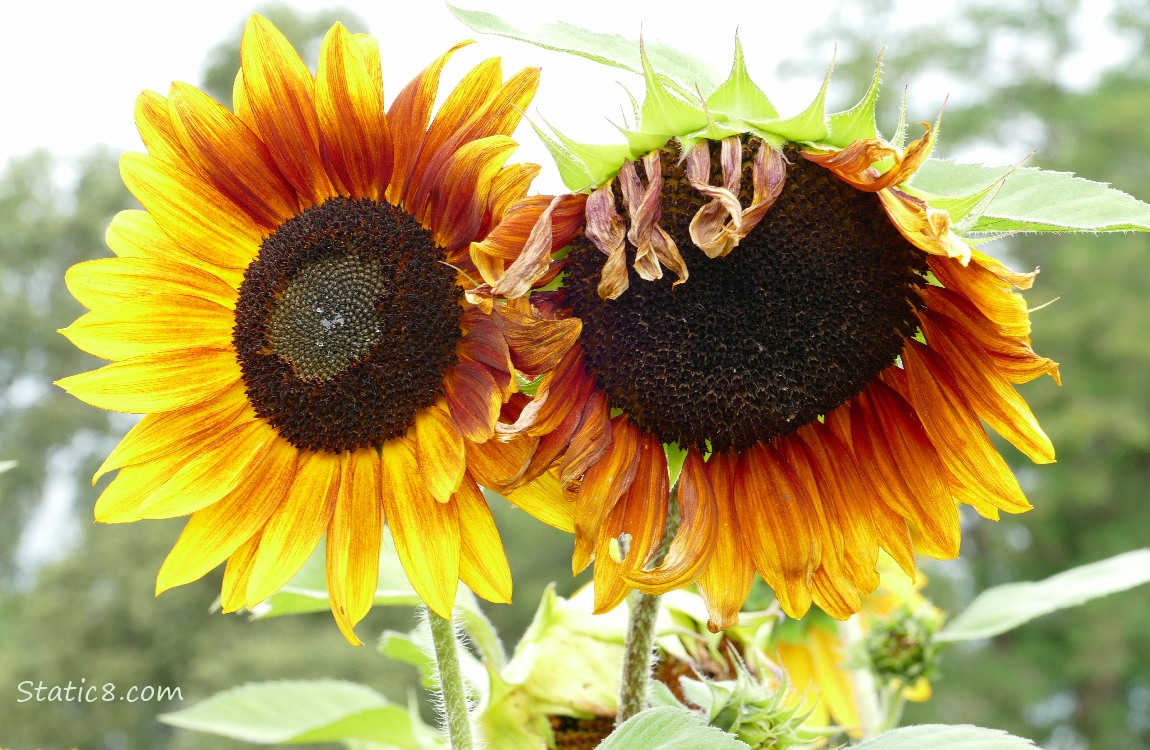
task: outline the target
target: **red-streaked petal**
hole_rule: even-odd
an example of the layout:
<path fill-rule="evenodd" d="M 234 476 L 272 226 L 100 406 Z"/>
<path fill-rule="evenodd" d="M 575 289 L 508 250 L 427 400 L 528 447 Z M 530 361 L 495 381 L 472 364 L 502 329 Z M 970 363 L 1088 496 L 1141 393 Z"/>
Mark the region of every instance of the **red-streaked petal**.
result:
<path fill-rule="evenodd" d="M 408 182 L 409 169 L 415 161 L 425 134 L 435 101 L 442 69 L 454 53 L 471 42 L 467 41 L 454 46 L 434 61 L 403 88 L 391 105 L 386 114 L 393 138 L 394 156 L 392 175 L 386 194 L 386 199 L 394 204 L 400 203 Z"/>
<path fill-rule="evenodd" d="M 964 327 L 944 316 L 925 310 L 920 315 L 921 327 L 930 347 L 949 364 L 959 386 L 978 415 L 1003 437 L 1037 464 L 1051 463 L 1056 459 L 1052 442 L 1039 425 L 1033 413 L 1023 398 L 999 371 L 993 361 L 967 332 Z"/>
<path fill-rule="evenodd" d="M 677 497 L 681 518 L 679 528 L 662 563 L 651 570 L 634 570 L 625 575 L 626 581 L 643 592 L 656 594 L 685 586 L 694 581 L 709 561 L 715 545 L 715 536 L 718 530 L 718 513 L 715 496 L 702 458 L 697 449 L 691 447 L 684 462 L 677 486 Z"/>
<path fill-rule="evenodd" d="M 595 549 L 594 580 L 594 613 L 603 613 L 617 606 L 625 597 L 630 587 L 625 577 L 642 569 L 659 546 L 665 529 L 669 495 L 669 482 L 665 452 L 659 439 L 650 434 L 641 434 L 636 473 L 625 494 L 614 507 L 599 531 Z M 612 558 L 611 550 L 612 540 L 620 539 L 624 534 L 628 535 L 626 557 L 621 563 Z"/>
<path fill-rule="evenodd" d="M 433 187 L 429 223 L 434 229 L 435 241 L 439 246 L 451 249 L 463 246 L 477 237 L 487 208 L 487 198 L 493 179 L 512 152 L 517 148 L 517 144 L 507 136 L 492 136 L 464 144 L 447 160 L 441 173 L 441 182 Z"/>
<path fill-rule="evenodd" d="M 951 559 L 958 555 L 961 536 L 958 510 L 948 491 L 945 465 L 910 404 L 882 381 L 875 380 L 852 404 L 852 439 L 859 466 L 878 495 L 919 530 L 921 536 L 919 542 L 923 552 L 938 559 Z"/>
<path fill-rule="evenodd" d="M 741 512 L 746 521 L 739 524 L 745 546 L 761 576 L 775 591 L 781 606 L 792 617 L 801 618 L 811 605 L 810 579 L 818 554 L 817 544 L 803 505 L 811 503 L 773 448 L 757 443 L 742 453 L 736 475 L 736 495 Z"/>
<path fill-rule="evenodd" d="M 444 388 L 451 418 L 464 436 L 474 442 L 484 442 L 493 436 L 502 403 L 501 390 L 488 369 L 476 363 L 462 362 L 452 367 L 444 378 Z"/>
<path fill-rule="evenodd" d="M 182 533 L 161 567 L 157 578 L 156 595 L 174 587 L 197 580 L 225 561 L 243 544 L 257 534 L 281 503 L 295 477 L 297 456 L 294 450 L 271 450 L 252 464 L 243 480 L 221 500 L 196 512 L 191 516 Z"/>
<path fill-rule="evenodd" d="M 711 556 L 698 581 L 699 591 L 706 604 L 709 616 L 708 629 L 714 633 L 732 627 L 738 623 L 738 614 L 750 591 L 754 576 L 754 569 L 750 556 L 742 545 L 735 494 L 735 481 L 738 464 L 738 455 L 732 451 L 712 454 L 705 465 L 716 501 L 716 528 Z"/>
<path fill-rule="evenodd" d="M 212 442 L 214 438 L 241 419 L 241 415 L 249 406 L 242 382 L 237 382 L 233 387 L 219 396 L 204 403 L 175 411 L 146 415 L 134 425 L 102 464 L 93 477 L 93 486 L 105 473 L 130 465 L 149 462 Z"/>
<path fill-rule="evenodd" d="M 197 177 L 169 166 L 151 157 L 136 153 L 125 153 L 120 160 L 121 175 L 126 185 L 165 233 L 188 252 L 211 266 L 227 269 L 244 270 L 257 255 L 262 239 L 261 228 L 218 190 Z"/>
<path fill-rule="evenodd" d="M 303 205 L 315 205 L 336 194 L 324 167 L 320 151 L 319 129 L 315 99 L 315 82 L 308 68 L 287 39 L 266 19 L 253 14 L 246 25 L 241 42 L 241 57 L 246 98 L 257 131 L 269 150 L 272 160 L 299 196 Z"/>
<path fill-rule="evenodd" d="M 576 500 L 575 517 L 576 539 L 572 565 L 573 573 L 577 573 L 584 569 L 590 561 L 599 538 L 607 533 L 601 528 L 619 500 L 635 480 L 639 464 L 642 433 L 624 417 L 619 417 L 611 420 L 611 444 L 601 459 L 587 470 Z"/>
<path fill-rule="evenodd" d="M 273 163 L 267 147 L 253 131 L 229 110 L 201 91 L 187 84 L 173 83 L 168 102 L 173 125 L 188 155 L 188 160 L 231 200 L 267 232 L 273 231 L 284 221 L 296 213 L 298 206 L 291 188 L 280 175 Z"/>
<path fill-rule="evenodd" d="M 1031 508 L 1011 471 L 987 437 L 973 410 L 963 395 L 945 362 L 928 347 L 912 340 L 907 342 L 902 355 L 908 378 L 910 399 L 932 440 L 940 449 L 940 455 L 962 485 L 977 493 L 994 506 L 1013 513 L 1023 512 Z"/>
<path fill-rule="evenodd" d="M 378 56 L 369 61 L 364 49 L 341 24 L 335 24 L 325 37 L 321 51 L 316 80 L 316 106 L 319 126 L 334 175 L 343 191 L 354 198 L 380 199 L 391 177 L 393 154 L 390 129 L 385 114 Z"/>

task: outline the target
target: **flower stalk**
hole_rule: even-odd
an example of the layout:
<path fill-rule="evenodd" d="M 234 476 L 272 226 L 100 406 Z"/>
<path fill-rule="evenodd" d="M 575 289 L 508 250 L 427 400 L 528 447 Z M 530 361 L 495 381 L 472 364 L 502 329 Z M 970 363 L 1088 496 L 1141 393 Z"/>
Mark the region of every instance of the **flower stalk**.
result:
<path fill-rule="evenodd" d="M 467 696 L 464 689 L 454 622 L 428 610 L 428 618 L 431 631 L 437 667 L 438 687 L 442 701 L 443 719 L 452 750 L 474 750 Z"/>
<path fill-rule="evenodd" d="M 648 707 L 650 677 L 653 665 L 655 631 L 662 596 L 647 594 L 637 590 L 630 595 L 628 625 L 625 638 L 625 650 L 619 701 L 615 725 L 620 725 L 628 719 Z M 661 542 L 649 562 L 648 568 L 658 567 L 666 556 L 680 523 L 680 515 L 678 499 L 678 482 L 670 490 L 667 517 Z"/>

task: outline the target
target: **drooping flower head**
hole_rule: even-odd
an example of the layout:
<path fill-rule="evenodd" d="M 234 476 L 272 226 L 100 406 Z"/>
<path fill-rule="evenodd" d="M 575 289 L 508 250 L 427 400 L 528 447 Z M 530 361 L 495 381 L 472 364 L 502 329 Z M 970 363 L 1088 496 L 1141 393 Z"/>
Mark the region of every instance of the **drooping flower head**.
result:
<path fill-rule="evenodd" d="M 860 595 L 877 587 L 880 548 L 913 575 L 915 548 L 938 559 L 958 555 L 960 502 L 990 518 L 1030 508 L 1016 480 L 982 428 L 983 420 L 1037 463 L 1053 461 L 1053 448 L 1014 386 L 1044 374 L 1058 378 L 1057 364 L 1031 351 L 1028 307 L 1014 289 L 1029 287 L 1034 275 L 1012 272 L 959 235 L 959 220 L 973 220 L 996 186 L 963 198 L 940 199 L 914 187 L 912 179 L 932 150 L 938 123 L 904 147 L 903 125 L 893 143 L 879 136 L 874 116 L 879 74 L 859 104 L 843 113 L 825 113 L 826 82 L 808 110 L 784 119 L 748 76 L 738 47 L 730 78 L 703 100 L 667 83 L 643 56 L 647 95 L 623 146 L 585 146 L 560 135 L 548 141 L 568 187 L 588 190 L 585 232 L 568 249 L 561 289 L 533 296 L 535 335 L 513 341 L 512 357 L 541 377 L 535 401 L 513 427 L 540 439 L 575 504 L 575 571 L 593 562 L 598 610 L 612 609 L 632 587 L 655 594 L 697 581 L 716 629 L 732 626 L 757 570 L 788 614 L 800 618 L 813 603 L 840 619 L 860 610 Z M 665 528 L 669 489 L 676 482 L 681 524 L 663 564 L 648 564 Z M 558 360 L 558 339 L 571 342 L 552 369 L 533 368 L 529 358 Z"/>
<path fill-rule="evenodd" d="M 461 44 L 439 57 L 385 106 L 378 43 L 336 24 L 324 38 L 316 76 L 268 20 L 252 15 L 244 31 L 233 112 L 190 85 L 174 83 L 167 97 L 147 91 L 137 100 L 136 119 L 147 153 L 128 153 L 120 161 L 124 181 L 145 209 L 118 214 L 106 235 L 115 257 L 79 263 L 66 275 L 70 290 L 90 311 L 63 332 L 74 344 L 112 364 L 59 381 L 74 396 L 104 409 L 145 414 L 96 473 L 118 472 L 95 504 L 96 520 L 109 523 L 192 515 L 158 576 L 158 592 L 197 579 L 226 560 L 222 607 L 228 612 L 263 601 L 291 577 L 326 535 L 327 575 L 334 617 L 348 639 L 373 602 L 383 524 L 389 527 L 410 582 L 432 610 L 449 617 L 459 580 L 490 601 L 509 601 L 512 583 L 499 538 L 478 486 L 488 470 L 501 474 L 502 452 L 488 445 L 501 411 L 517 388 L 504 335 L 464 293 L 476 276 L 468 246 L 479 239 L 499 245 L 511 260 L 521 251 L 551 253 L 574 233 L 581 200 L 525 195 L 537 165 L 504 163 L 517 145 L 509 138 L 538 85 L 538 69 L 525 69 L 504 82 L 498 58 L 477 65 L 433 112 L 441 70 Z"/>

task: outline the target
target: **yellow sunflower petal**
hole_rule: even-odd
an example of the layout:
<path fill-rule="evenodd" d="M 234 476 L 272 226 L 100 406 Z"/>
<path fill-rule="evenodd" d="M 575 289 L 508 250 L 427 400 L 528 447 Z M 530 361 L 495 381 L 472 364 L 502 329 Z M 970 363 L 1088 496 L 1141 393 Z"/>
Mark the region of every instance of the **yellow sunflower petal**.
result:
<path fill-rule="evenodd" d="M 247 475 L 251 467 L 273 448 L 278 439 L 273 430 L 261 422 L 250 422 L 231 429 L 220 435 L 216 444 L 209 447 L 202 446 L 192 455 L 186 455 L 177 461 L 175 456 L 157 462 L 168 466 L 126 467 L 105 490 L 97 502 L 95 510 L 96 520 L 103 523 L 125 523 L 147 518 L 166 518 L 189 514 L 218 501 L 235 488 Z"/>
<path fill-rule="evenodd" d="M 70 292 L 81 304 L 90 309 L 110 305 L 138 296 L 155 294 L 174 295 L 190 295 L 212 302 L 234 311 L 237 291 L 223 280 L 198 268 L 177 262 L 152 258 L 130 257 L 111 257 L 80 262 L 69 268 L 65 275 L 65 281 Z"/>
<path fill-rule="evenodd" d="M 306 205 L 319 203 L 336 194 L 326 172 L 320 152 L 319 129 L 314 93 L 315 83 L 309 70 L 290 43 L 267 19 L 253 13 L 246 26 L 241 42 L 241 57 L 247 103 L 257 131 L 269 149 L 272 160 Z"/>
<path fill-rule="evenodd" d="M 240 372 L 233 353 L 222 349 L 199 348 L 134 357 L 110 364 L 96 370 L 60 379 L 56 384 L 80 400 L 103 409 L 132 413 L 152 413 L 176 410 L 212 399 L 239 380 Z"/>
<path fill-rule="evenodd" d="M 327 531 L 326 564 L 328 589 L 336 622 L 346 639 L 354 645 L 363 645 L 354 632 L 354 627 L 370 610 L 376 590 L 383 522 L 380 492 L 379 456 L 373 447 L 341 455 L 342 470 L 337 498 Z"/>
<path fill-rule="evenodd" d="M 243 269 L 255 258 L 262 238 L 258 225 L 235 208 L 231 201 L 216 189 L 195 176 L 165 165 L 152 157 L 127 152 L 121 159 L 121 175 L 128 188 L 171 239 L 202 260 L 223 268 Z"/>
<path fill-rule="evenodd" d="M 197 580 L 225 561 L 242 545 L 257 534 L 285 497 L 295 476 L 297 455 L 294 451 L 271 450 L 251 465 L 242 481 L 219 501 L 196 512 L 190 517 L 182 533 L 161 567 L 156 582 L 156 595 L 172 588 Z"/>
<path fill-rule="evenodd" d="M 104 359 L 116 361 L 177 350 L 194 348 L 225 349 L 231 344 L 234 319 L 231 311 L 215 303 L 199 297 L 183 295 L 152 294 L 132 298 L 101 307 L 80 317 L 70 327 L 59 330 L 79 349 Z"/>
<path fill-rule="evenodd" d="M 173 165 L 178 166 L 186 170 L 190 168 L 186 151 L 171 120 L 167 99 L 155 91 L 144 91 L 137 98 L 135 109 L 135 119 L 140 136 L 149 154 Z"/>
<path fill-rule="evenodd" d="M 414 446 L 404 437 L 387 442 L 382 449 L 381 473 L 382 497 L 385 519 L 394 539 L 401 563 L 413 587 L 430 609 L 446 619 L 450 619 L 458 586 L 461 554 L 459 508 L 455 502 L 439 503 L 427 492 L 420 474 Z"/>
<path fill-rule="evenodd" d="M 104 461 L 93 477 L 93 485 L 107 472 L 129 465 L 150 462 L 210 441 L 236 422 L 249 407 L 242 383 L 237 383 L 220 395 L 204 403 L 173 411 L 146 415 L 130 430 Z"/>
<path fill-rule="evenodd" d="M 451 501 L 458 505 L 461 546 L 459 577 L 474 593 L 486 600 L 497 603 L 510 603 L 512 594 L 512 577 L 500 537 L 490 510 L 477 484 L 469 476 L 461 485 Z"/>
<path fill-rule="evenodd" d="M 538 477 L 511 491 L 505 493 L 505 497 L 513 504 L 529 513 L 537 519 L 559 530 L 570 533 L 575 532 L 575 504 L 566 498 L 560 481 L 550 472 L 546 472 Z"/>
<path fill-rule="evenodd" d="M 262 533 L 258 552 L 252 562 L 246 589 L 246 606 L 252 606 L 264 600 L 281 588 L 295 575 L 313 552 L 327 530 L 340 492 L 341 460 L 340 455 L 317 452 L 301 455 L 294 480 L 286 497 L 267 522 Z"/>
<path fill-rule="evenodd" d="M 135 258 L 174 262 L 197 268 L 222 280 L 234 289 L 238 289 L 243 277 L 243 269 L 228 268 L 220 264 L 217 258 L 203 259 L 192 253 L 165 233 L 149 213 L 138 210 L 126 210 L 118 213 L 112 220 L 105 234 L 105 240 L 111 250 L 120 258 Z"/>
<path fill-rule="evenodd" d="M 257 532 L 228 557 L 221 588 L 221 611 L 226 614 L 237 611 L 242 608 L 248 606 L 246 591 L 253 563 L 259 548 L 262 532 Z"/>
<path fill-rule="evenodd" d="M 448 414 L 436 405 L 417 411 L 414 422 L 416 451 L 422 478 L 427 489 L 438 502 L 447 502 L 460 487 L 466 468 L 466 455 L 463 437 Z"/>

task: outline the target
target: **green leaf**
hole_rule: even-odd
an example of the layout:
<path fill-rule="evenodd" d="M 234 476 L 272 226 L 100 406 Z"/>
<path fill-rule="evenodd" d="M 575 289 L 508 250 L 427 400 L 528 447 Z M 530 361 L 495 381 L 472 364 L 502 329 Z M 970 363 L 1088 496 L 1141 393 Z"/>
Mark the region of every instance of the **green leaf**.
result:
<path fill-rule="evenodd" d="M 176 727 L 220 735 L 257 744 L 333 742 L 352 740 L 385 742 L 386 746 L 406 750 L 421 750 L 444 747 L 434 732 L 416 719 L 406 708 L 392 704 L 380 694 L 362 685 L 325 679 L 321 681 L 292 681 L 252 684 L 219 693 L 190 708 L 159 716 L 161 721 Z"/>
<path fill-rule="evenodd" d="M 968 725 L 919 725 L 900 728 L 852 746 L 852 750 L 921 750 L 926 747 L 935 750 L 1035 750 L 1036 745 L 1030 740 L 1011 735 L 1003 731 Z"/>
<path fill-rule="evenodd" d="M 939 641 L 961 641 L 990 637 L 1005 632 L 1047 613 L 1079 605 L 1091 600 L 1150 582 L 1150 549 L 1141 549 L 1068 570 L 1041 581 L 1006 584 L 988 589 L 977 596 L 968 608 L 952 620 L 936 637 Z"/>
<path fill-rule="evenodd" d="M 3 473 L 12 469 L 17 466 L 18 462 L 14 460 L 4 460 L 0 462 L 0 473 Z"/>
<path fill-rule="evenodd" d="M 670 707 L 658 707 L 643 711 L 622 724 L 598 746 L 599 750 L 750 750 L 748 745 L 719 729 L 705 725 L 697 715 L 685 709 Z"/>
<path fill-rule="evenodd" d="M 1045 231 L 1062 232 L 1150 231 L 1150 206 L 1108 185 L 1079 178 L 1069 173 L 1049 171 L 1033 168 L 1019 168 L 1010 175 L 969 232 Z M 976 164 L 961 164 L 946 160 L 927 160 L 910 181 L 915 189 L 941 196 L 964 196 L 979 192 L 1002 177 L 1010 169 Z"/>
<path fill-rule="evenodd" d="M 563 22 L 540 24 L 528 27 L 518 26 L 495 14 L 464 9 L 447 2 L 448 10 L 465 25 L 477 32 L 506 37 L 538 46 L 549 50 L 563 52 L 586 58 L 599 63 L 641 74 L 643 67 L 640 57 L 638 40 L 619 35 L 596 32 Z M 709 64 L 665 43 L 653 42 L 646 45 L 646 52 L 655 69 L 678 89 L 693 92 L 699 89 L 705 94 L 713 90 L 718 79 Z"/>

